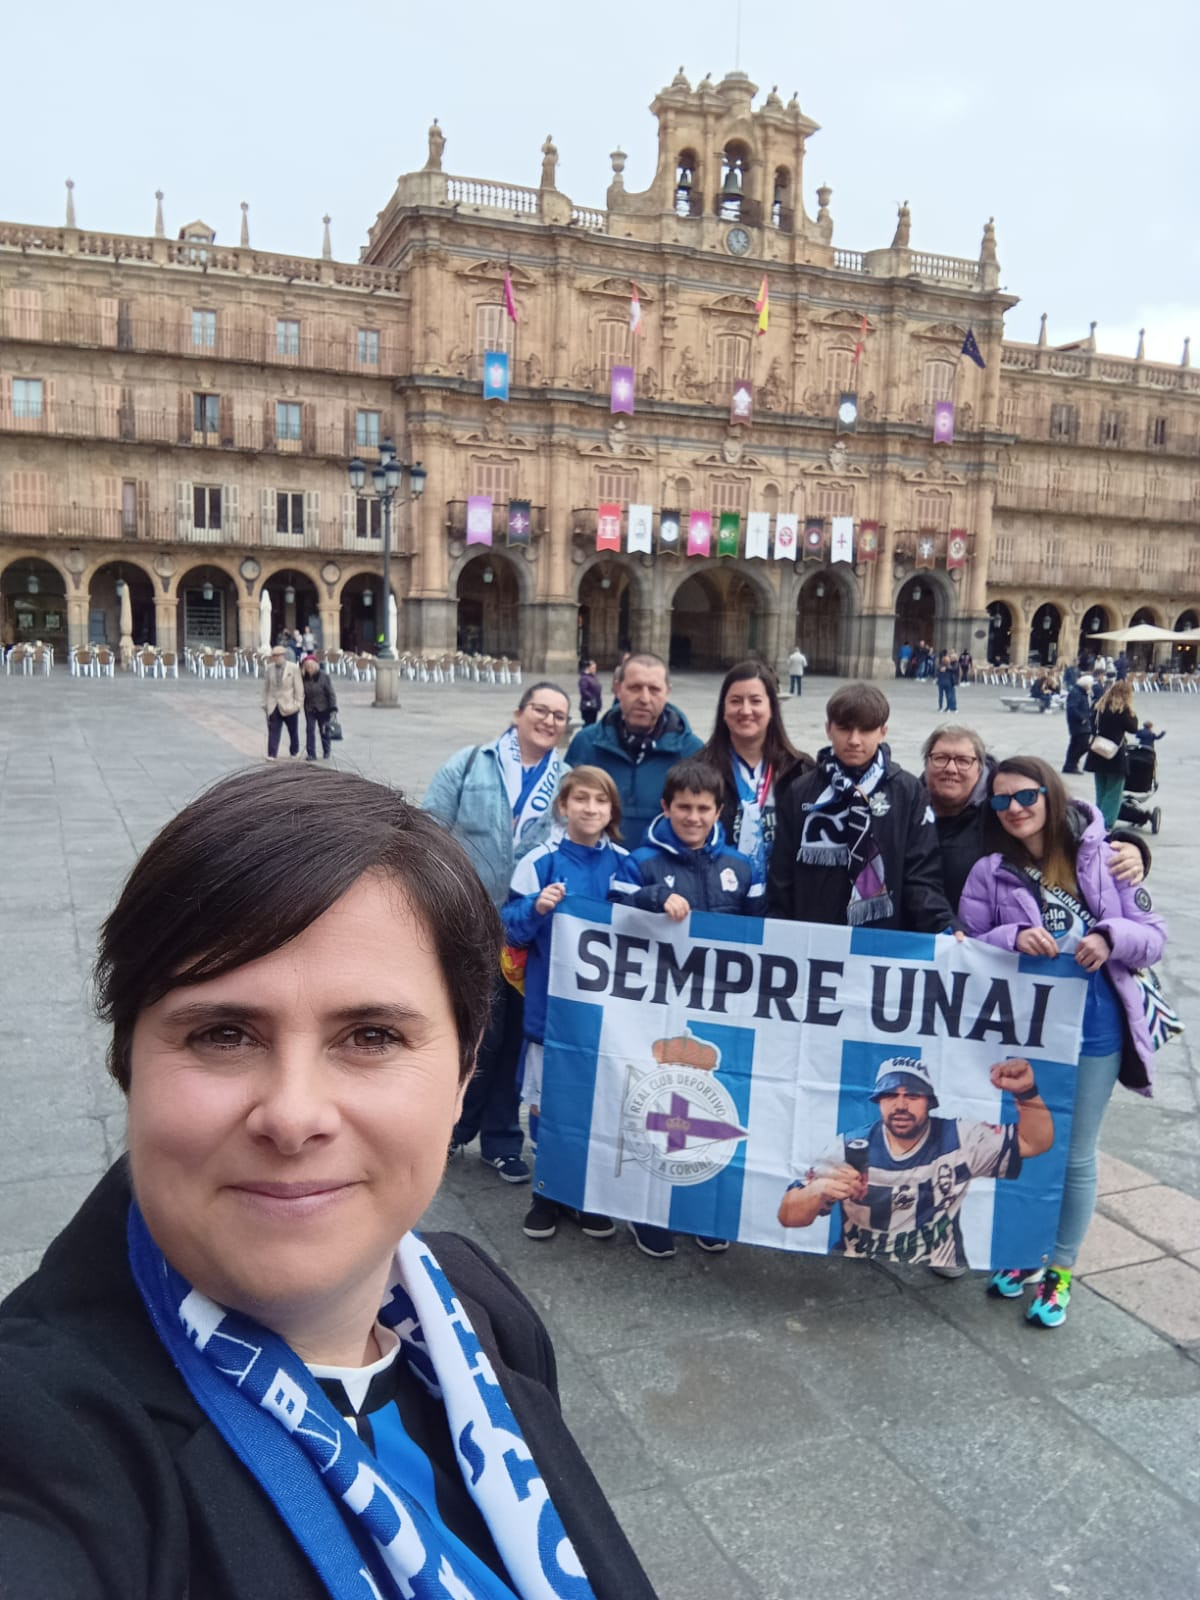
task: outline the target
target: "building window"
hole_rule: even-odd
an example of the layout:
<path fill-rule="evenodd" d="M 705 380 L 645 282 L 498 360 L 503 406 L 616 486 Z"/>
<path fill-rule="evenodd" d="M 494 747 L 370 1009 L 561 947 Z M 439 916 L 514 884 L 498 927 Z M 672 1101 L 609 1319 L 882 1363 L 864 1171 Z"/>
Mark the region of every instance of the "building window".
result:
<path fill-rule="evenodd" d="M 725 512 L 733 512 L 743 515 L 747 512 L 749 501 L 749 480 L 725 480 L 713 479 L 710 484 L 710 500 L 712 513 L 717 516 Z"/>
<path fill-rule="evenodd" d="M 355 445 L 359 448 L 378 448 L 380 441 L 380 421 L 381 415 L 378 411 L 360 410 L 356 412 L 355 433 Z"/>
<path fill-rule="evenodd" d="M 507 503 L 516 494 L 517 471 L 515 463 L 495 460 L 474 460 L 471 465 L 469 493 L 473 496 L 490 496 L 495 503 Z"/>
<path fill-rule="evenodd" d="M 1018 413 L 1016 396 L 1008 395 L 1001 398 L 1000 413 L 1000 427 L 1002 432 L 1009 433 L 1016 433 L 1018 428 Z"/>
<path fill-rule="evenodd" d="M 301 437 L 301 407 L 300 403 L 276 402 L 276 441 L 299 441 Z M 373 442 L 378 443 L 378 433 Z M 360 418 L 365 413 L 359 413 Z"/>
<path fill-rule="evenodd" d="M 698 193 L 695 186 L 695 177 L 698 165 L 697 156 L 693 150 L 686 149 L 679 153 L 676 165 L 675 214 L 682 216 L 697 215 L 702 208 L 702 197 Z"/>
<path fill-rule="evenodd" d="M 127 536 L 134 536 L 138 531 L 138 488 L 136 480 L 124 480 L 121 486 L 121 532 Z"/>
<path fill-rule="evenodd" d="M 304 494 L 300 493 L 276 492 L 276 533 L 302 535 L 304 528 Z"/>
<path fill-rule="evenodd" d="M 731 141 L 725 148 L 723 155 L 723 175 L 721 191 L 718 198 L 719 216 L 725 221 L 737 221 L 743 217 L 743 203 L 745 196 L 746 179 L 750 163 L 749 149 L 739 141 Z"/>
<path fill-rule="evenodd" d="M 628 319 L 605 318 L 597 326 L 597 364 L 601 374 L 606 380 L 614 364 L 632 365 Z"/>
<path fill-rule="evenodd" d="M 194 485 L 193 490 L 193 526 L 197 529 L 220 530 L 222 526 L 222 490 L 220 486 Z"/>
<path fill-rule="evenodd" d="M 359 496 L 356 501 L 356 533 L 358 538 L 380 538 L 382 530 L 382 505 L 379 499 Z"/>
<path fill-rule="evenodd" d="M 44 388 L 42 379 L 21 379 L 13 378 L 12 383 L 12 406 L 14 419 L 23 420 L 40 420 L 43 416 Z"/>
<path fill-rule="evenodd" d="M 717 338 L 715 348 L 715 378 L 719 386 L 729 386 L 749 376 L 749 359 L 750 341 L 748 337 L 737 335 L 722 335 Z"/>
<path fill-rule="evenodd" d="M 1153 446 L 1159 448 L 1166 448 L 1168 437 L 1168 418 L 1161 415 L 1151 419 L 1150 430 L 1150 441 Z"/>
<path fill-rule="evenodd" d="M 772 226 L 783 231 L 791 231 L 793 219 L 791 203 L 791 178 L 789 168 L 780 167 L 776 169 L 773 187 L 771 218 Z"/>
<path fill-rule="evenodd" d="M 622 470 L 613 471 L 598 469 L 596 477 L 596 504 L 615 503 L 627 508 L 631 501 L 637 502 L 638 473 Z"/>
<path fill-rule="evenodd" d="M 812 514 L 827 519 L 837 516 L 854 516 L 854 493 L 852 488 L 823 486 L 818 488 L 813 496 Z M 921 521 L 919 526 L 932 526 L 928 522 Z"/>
<path fill-rule="evenodd" d="M 925 361 L 923 377 L 923 402 L 926 407 L 932 407 L 935 402 L 952 399 L 955 370 L 954 364 L 948 361 L 937 359 Z"/>
<path fill-rule="evenodd" d="M 853 351 L 840 348 L 827 350 L 824 358 L 825 390 L 827 396 L 833 398 L 853 388 Z"/>
<path fill-rule="evenodd" d="M 1078 409 L 1074 404 L 1064 403 L 1056 403 L 1051 405 L 1050 416 L 1050 438 L 1057 441 L 1073 441 L 1078 437 L 1079 417 Z"/>
<path fill-rule="evenodd" d="M 508 317 L 504 305 L 481 305 L 476 308 L 475 325 L 475 341 L 476 353 L 481 356 L 490 351 L 509 354 L 510 360 L 515 354 L 515 326 Z"/>
<path fill-rule="evenodd" d="M 192 347 L 212 349 L 216 344 L 216 311 L 193 309 L 192 314 Z"/>
<path fill-rule="evenodd" d="M 1099 433 L 1100 443 L 1108 445 L 1119 445 L 1122 439 L 1123 427 L 1123 421 L 1122 414 L 1116 410 L 1106 410 L 1101 413 Z"/>
<path fill-rule="evenodd" d="M 919 529 L 943 532 L 948 532 L 951 522 L 952 497 L 948 494 L 918 491 L 915 496 L 915 510 L 916 524 Z"/>
<path fill-rule="evenodd" d="M 205 434 L 216 434 L 219 430 L 219 395 L 203 393 L 193 393 L 193 432 Z"/>
<path fill-rule="evenodd" d="M 276 319 L 276 355 L 283 357 L 298 357 L 300 353 L 300 324 L 299 320 L 283 319 Z"/>
<path fill-rule="evenodd" d="M 357 332 L 357 360 L 360 365 L 367 365 L 378 366 L 380 359 L 380 336 L 378 330 L 360 329 Z"/>

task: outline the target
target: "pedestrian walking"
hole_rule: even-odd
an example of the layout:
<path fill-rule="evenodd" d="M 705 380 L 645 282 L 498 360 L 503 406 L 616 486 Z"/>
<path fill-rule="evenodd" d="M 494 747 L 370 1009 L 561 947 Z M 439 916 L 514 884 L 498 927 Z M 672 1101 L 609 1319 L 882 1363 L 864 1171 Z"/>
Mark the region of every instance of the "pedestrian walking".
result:
<path fill-rule="evenodd" d="M 291 757 L 299 756 L 298 717 L 304 702 L 304 690 L 300 667 L 289 658 L 284 644 L 277 644 L 272 649 L 263 682 L 262 701 L 267 718 L 267 758 L 273 760 L 277 758 L 282 728 L 287 725 Z"/>
<path fill-rule="evenodd" d="M 1132 708 L 1133 688 L 1129 679 L 1115 679 L 1094 708 L 1095 732 L 1085 760 L 1085 769 L 1093 774 L 1096 804 L 1104 818 L 1106 827 L 1111 829 L 1117 821 L 1128 767 L 1125 739 L 1127 734 L 1137 734 L 1138 720 Z M 1112 748 L 1111 755 L 1097 748 L 1096 739 L 1105 740 Z"/>
<path fill-rule="evenodd" d="M 332 716 L 338 710 L 336 695 L 329 675 L 315 657 L 309 656 L 302 663 L 304 706 L 306 729 L 306 760 L 316 761 L 316 738 L 319 731 L 323 759 L 328 760 L 331 755 L 330 721 Z"/>
<path fill-rule="evenodd" d="M 1068 731 L 1068 745 L 1062 769 L 1066 774 L 1078 774 L 1080 770 L 1079 764 L 1087 752 L 1092 733 L 1091 691 L 1093 686 L 1093 679 L 1090 673 L 1080 673 L 1066 696 L 1066 716 Z"/>
<path fill-rule="evenodd" d="M 790 693 L 799 697 L 802 693 L 803 677 L 808 665 L 807 658 L 798 643 L 788 657 L 788 667 L 790 679 Z"/>
<path fill-rule="evenodd" d="M 583 663 L 578 682 L 580 701 L 580 716 L 584 725 L 589 726 L 596 721 L 603 703 L 603 694 L 597 674 L 596 662 L 592 659 Z"/>
<path fill-rule="evenodd" d="M 938 712 L 945 711 L 953 714 L 957 712 L 956 690 L 958 679 L 958 665 L 954 658 L 944 650 L 939 657 L 936 676 L 938 692 Z"/>

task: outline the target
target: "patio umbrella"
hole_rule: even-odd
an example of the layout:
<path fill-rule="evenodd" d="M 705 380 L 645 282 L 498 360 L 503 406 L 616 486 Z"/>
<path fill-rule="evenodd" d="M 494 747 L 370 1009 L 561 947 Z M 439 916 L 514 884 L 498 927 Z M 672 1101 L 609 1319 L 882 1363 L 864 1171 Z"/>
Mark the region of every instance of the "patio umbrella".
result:
<path fill-rule="evenodd" d="M 398 610 L 395 596 L 389 592 L 387 610 L 387 642 L 390 655 L 395 656 L 395 643 L 397 635 Z"/>
<path fill-rule="evenodd" d="M 132 636 L 132 611 L 130 589 L 128 581 L 121 584 L 119 622 L 120 630 L 119 649 L 121 662 L 123 669 L 128 669 L 132 661 L 134 653 L 134 642 Z"/>
<path fill-rule="evenodd" d="M 1166 629 L 1144 623 L 1133 626 L 1088 635 L 1088 637 L 1116 642 L 1153 642 L 1167 640 L 1179 640 L 1182 636 Z"/>
<path fill-rule="evenodd" d="M 260 649 L 265 653 L 269 653 L 271 647 L 272 615 L 270 596 L 264 586 L 260 598 Z"/>

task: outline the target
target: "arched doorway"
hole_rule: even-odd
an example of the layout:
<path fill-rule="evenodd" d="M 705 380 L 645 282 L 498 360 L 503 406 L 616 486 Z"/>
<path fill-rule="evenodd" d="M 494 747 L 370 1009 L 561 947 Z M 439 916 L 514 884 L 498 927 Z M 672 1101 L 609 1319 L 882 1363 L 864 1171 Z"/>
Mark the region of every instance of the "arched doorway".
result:
<path fill-rule="evenodd" d="M 121 585 L 125 587 L 129 597 L 131 625 L 130 634 L 135 647 L 154 644 L 156 634 L 155 600 L 153 580 L 141 567 L 127 562 L 108 562 L 97 569 L 90 580 L 88 608 L 88 643 L 118 647 L 121 639 Z"/>
<path fill-rule="evenodd" d="M 1167 641 L 1132 641 L 1122 646 L 1128 657 L 1130 668 L 1136 671 L 1146 671 L 1152 667 L 1161 648 L 1167 646 Z M 1157 627 L 1163 626 L 1153 607 L 1146 606 L 1138 609 L 1131 619 L 1131 626 L 1147 625 Z"/>
<path fill-rule="evenodd" d="M 671 604 L 669 664 L 682 670 L 719 670 L 760 655 L 765 644 L 765 619 L 762 599 L 756 587 L 739 573 L 716 571 L 696 573 L 686 578 L 675 591 Z"/>
<path fill-rule="evenodd" d="M 631 649 L 631 612 L 632 579 L 627 569 L 619 561 L 600 561 L 585 573 L 579 585 L 579 616 L 578 653 L 580 659 L 595 659 L 599 668 L 604 669 L 617 665 L 624 651 Z"/>
<path fill-rule="evenodd" d="M 915 651 L 922 642 L 932 646 L 935 642 L 936 621 L 939 608 L 936 588 L 932 581 L 921 573 L 909 578 L 902 587 L 896 601 L 892 656 L 897 660 L 902 645 L 907 642 Z"/>
<path fill-rule="evenodd" d="M 295 629 L 310 628 L 320 648 L 324 648 L 317 590 L 312 580 L 303 573 L 284 569 L 269 576 L 262 585 L 268 594 L 271 604 L 271 641 L 276 642 L 282 630 L 290 633 Z"/>
<path fill-rule="evenodd" d="M 53 647 L 57 658 L 65 656 L 68 644 L 66 590 L 65 578 L 49 563 L 34 556 L 15 561 L 5 569 L 0 579 L 0 598 L 3 602 L 0 617 L 0 639 L 5 649 L 15 643 L 43 643 Z"/>
<path fill-rule="evenodd" d="M 219 567 L 207 565 L 193 568 L 182 575 L 177 586 L 177 647 L 181 652 L 187 649 L 232 649 L 238 640 L 236 591 L 233 579 Z"/>
<path fill-rule="evenodd" d="M 1174 646 L 1173 667 L 1177 671 L 1191 672 L 1195 670 L 1197 654 L 1196 641 L 1180 643 Z M 1200 620 L 1195 610 L 1189 609 L 1178 616 L 1173 625 L 1174 631 L 1179 632 L 1188 631 L 1200 627 Z"/>
<path fill-rule="evenodd" d="M 1077 658 L 1082 663 L 1091 664 L 1089 657 L 1093 659 L 1104 647 L 1107 642 L 1094 637 L 1100 633 L 1110 631 L 1114 625 L 1112 615 L 1107 606 L 1099 603 L 1090 607 L 1086 613 L 1081 626 L 1078 644 Z"/>
<path fill-rule="evenodd" d="M 491 552 L 471 559 L 460 572 L 456 588 L 457 608 L 457 648 L 467 653 L 521 658 L 521 611 L 519 582 L 507 557 Z"/>
<path fill-rule="evenodd" d="M 339 608 L 339 645 L 342 650 L 358 654 L 377 653 L 384 643 L 386 616 L 381 604 L 382 588 L 381 575 L 377 572 L 355 574 L 346 581 L 342 590 Z M 393 593 L 397 601 L 397 649 L 402 650 L 404 612 L 394 586 Z"/>
<path fill-rule="evenodd" d="M 797 600 L 796 640 L 808 660 L 808 670 L 812 672 L 838 674 L 843 668 L 844 624 L 844 597 L 839 586 L 828 571 L 817 571 L 808 577 L 801 588 Z"/>
<path fill-rule="evenodd" d="M 1012 643 L 1013 617 L 1011 608 L 1005 601 L 995 601 L 988 604 L 988 620 L 987 660 L 993 664 L 1004 664 L 1009 662 Z"/>
<path fill-rule="evenodd" d="M 1031 665 L 1053 666 L 1058 659 L 1062 617 L 1060 610 L 1051 603 L 1043 603 L 1035 613 L 1031 626 L 1029 661 Z"/>

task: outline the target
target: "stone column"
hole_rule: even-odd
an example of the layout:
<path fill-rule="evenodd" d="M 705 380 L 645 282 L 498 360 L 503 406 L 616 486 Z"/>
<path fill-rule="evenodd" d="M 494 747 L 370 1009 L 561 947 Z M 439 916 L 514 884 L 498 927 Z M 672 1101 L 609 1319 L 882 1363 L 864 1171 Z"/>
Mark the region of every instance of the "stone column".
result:
<path fill-rule="evenodd" d="M 255 599 L 238 598 L 238 644 L 242 650 L 254 653 L 259 650 L 260 606 Z"/>
<path fill-rule="evenodd" d="M 322 599 L 320 606 L 320 616 L 323 647 L 327 649 L 340 649 L 340 607 L 337 603 Z"/>
<path fill-rule="evenodd" d="M 67 636 L 68 650 L 74 650 L 86 646 L 88 642 L 88 625 L 89 595 L 85 592 L 78 595 L 68 594 L 66 599 L 67 621 Z"/>
<path fill-rule="evenodd" d="M 155 643 L 158 650 L 177 651 L 179 647 L 177 631 L 177 618 L 178 602 L 176 596 L 166 597 L 155 595 Z"/>

